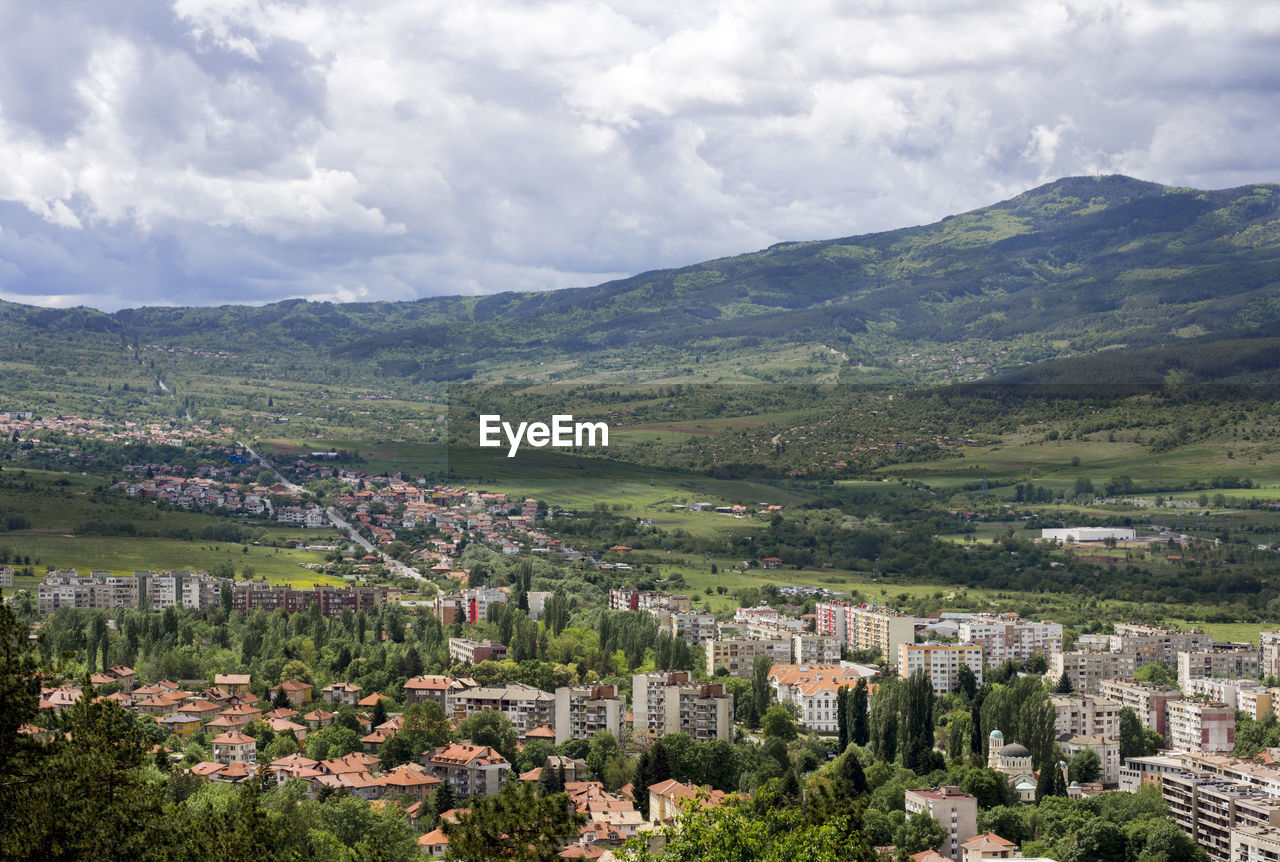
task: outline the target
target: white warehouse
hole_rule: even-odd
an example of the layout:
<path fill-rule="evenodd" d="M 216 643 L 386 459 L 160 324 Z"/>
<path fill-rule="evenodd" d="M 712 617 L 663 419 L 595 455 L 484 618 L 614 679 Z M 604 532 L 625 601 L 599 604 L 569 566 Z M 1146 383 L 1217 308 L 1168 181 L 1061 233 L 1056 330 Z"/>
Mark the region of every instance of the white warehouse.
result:
<path fill-rule="evenodd" d="M 1096 527 L 1072 527 L 1068 528 L 1056 528 L 1042 529 L 1042 540 L 1056 540 L 1064 542 L 1100 542 L 1110 538 L 1119 541 L 1134 541 L 1136 537 L 1136 530 L 1128 528 Z"/>

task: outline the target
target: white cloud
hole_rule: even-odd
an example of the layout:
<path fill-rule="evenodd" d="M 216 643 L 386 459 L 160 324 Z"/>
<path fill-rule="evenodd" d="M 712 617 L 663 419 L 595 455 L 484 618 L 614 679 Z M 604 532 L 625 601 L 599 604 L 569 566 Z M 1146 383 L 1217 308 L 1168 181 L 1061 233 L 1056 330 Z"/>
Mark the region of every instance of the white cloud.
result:
<path fill-rule="evenodd" d="M 808 239 L 899 227 L 982 205 L 1056 176 L 1117 170 L 1164 182 L 1215 187 L 1280 178 L 1280 13 L 1251 3 L 1156 0 L 996 3 L 794 1 L 784 5 L 725 0 L 700 4 L 534 0 L 341 2 L 337 0 L 177 0 L 169 7 L 119 17 L 96 7 L 52 4 L 20 19 L 0 20 L 0 202 L 7 229 L 0 239 L 5 294 L 48 305 L 65 296 L 100 305 L 317 298 L 393 298 L 588 284 L 625 273 L 755 249 L 780 239 Z"/>

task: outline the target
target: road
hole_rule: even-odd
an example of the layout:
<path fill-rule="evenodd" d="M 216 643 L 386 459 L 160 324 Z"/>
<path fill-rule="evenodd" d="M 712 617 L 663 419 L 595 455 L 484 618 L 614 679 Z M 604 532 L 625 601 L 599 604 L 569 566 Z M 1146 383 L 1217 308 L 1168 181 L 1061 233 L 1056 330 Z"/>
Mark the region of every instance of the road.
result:
<path fill-rule="evenodd" d="M 331 524 L 363 548 L 368 553 L 379 557 L 383 564 L 400 576 L 423 580 L 423 576 L 415 569 L 399 561 L 387 557 L 354 529 L 351 524 L 341 517 L 334 507 L 327 507 L 326 512 Z M 273 465 L 243 442 L 238 442 L 248 455 L 263 468 L 271 471 L 280 483 L 290 490 L 301 493 L 307 489 L 286 479 Z"/>

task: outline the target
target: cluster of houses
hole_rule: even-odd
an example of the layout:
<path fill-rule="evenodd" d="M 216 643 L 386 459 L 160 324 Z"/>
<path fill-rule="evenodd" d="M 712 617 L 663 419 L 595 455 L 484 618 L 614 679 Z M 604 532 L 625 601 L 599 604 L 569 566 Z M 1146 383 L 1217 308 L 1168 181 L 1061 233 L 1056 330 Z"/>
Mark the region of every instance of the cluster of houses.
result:
<path fill-rule="evenodd" d="M 378 691 L 367 694 L 357 685 L 341 681 L 325 687 L 315 697 L 310 683 L 287 679 L 271 689 L 272 703 L 254 695 L 250 674 L 216 674 L 212 685 L 165 680 L 142 686 L 132 668 L 120 666 L 92 677 L 93 686 L 112 690 L 101 698 L 153 719 L 181 741 L 202 732 L 208 741 L 211 759 L 189 766 L 190 772 L 205 781 L 236 785 L 263 773 L 278 783 L 295 779 L 304 782 L 313 797 L 337 790 L 371 801 L 396 799 L 415 828 L 421 826 L 430 794 L 445 783 L 457 800 L 496 795 L 508 779 L 541 782 L 547 769 L 560 775 L 575 809 L 589 818 L 578 838 L 561 853 L 566 858 L 611 858 L 610 851 L 641 831 L 674 819 L 684 801 L 698 797 L 706 804 L 720 804 L 725 794 L 668 780 L 640 790 L 648 794 L 648 819 L 639 812 L 631 784 L 612 794 L 592 778 L 586 762 L 559 754 L 547 758 L 546 764 L 513 777 L 513 765 L 494 748 L 462 741 L 437 746 L 394 768 L 383 769 L 377 752 L 403 728 L 403 713 L 386 713 L 396 702 Z M 626 717 L 624 700 L 613 686 L 573 686 L 551 693 L 515 683 L 485 687 L 466 677 L 423 676 L 409 680 L 404 687 L 405 706 L 430 701 L 439 704 L 454 723 L 491 709 L 512 717 L 523 745 L 539 738 L 559 744 L 568 739 L 588 739 L 601 729 L 615 734 L 621 742 Z M 679 721 L 691 694 L 722 698 L 720 738 L 731 738 L 732 696 L 690 683 L 687 675 L 652 674 L 635 678 L 647 740 L 677 730 L 692 732 Z M 259 722 L 276 735 L 289 733 L 300 742 L 338 721 L 341 705 L 351 706 L 364 733 L 357 751 L 323 760 L 310 759 L 300 751 L 268 761 L 253 733 Z M 42 689 L 40 708 L 55 713 L 71 707 L 83 694 L 78 686 Z M 438 827 L 422 834 L 418 842 L 426 854 L 444 857 L 449 839 Z M 30 724 L 21 730 L 40 738 L 48 731 Z M 378 702 L 383 701 L 385 721 L 373 725 Z M 444 819 L 457 818 L 457 810 L 441 814 Z"/>

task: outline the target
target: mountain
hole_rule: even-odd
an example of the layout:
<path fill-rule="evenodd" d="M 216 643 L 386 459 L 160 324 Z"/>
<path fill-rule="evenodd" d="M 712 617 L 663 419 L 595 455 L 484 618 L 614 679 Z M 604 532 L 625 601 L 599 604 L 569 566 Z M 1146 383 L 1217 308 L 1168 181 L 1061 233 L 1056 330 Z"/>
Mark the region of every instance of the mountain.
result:
<path fill-rule="evenodd" d="M 139 308 L 106 314 L 87 309 L 54 310 L 0 303 L 0 339 L 78 349 L 109 343 L 125 349 L 151 344 L 195 356 L 208 353 L 210 370 L 342 377 L 356 373 L 407 384 L 512 378 L 614 381 L 672 379 L 743 381 L 947 381 L 1010 373 L 1012 379 L 1083 379 L 1118 362 L 1150 376 L 1151 366 L 1194 379 L 1272 379 L 1280 334 L 1280 186 L 1269 184 L 1214 191 L 1170 187 L 1120 176 L 1063 178 L 997 204 L 923 226 L 839 239 L 779 244 L 756 252 L 577 289 L 471 297 L 437 297 L 412 302 L 336 304 L 291 300 L 260 307 Z M 1044 377 L 1035 369 L 1048 361 L 1055 370 Z M 1230 359 L 1240 349 L 1250 357 L 1242 363 Z"/>

